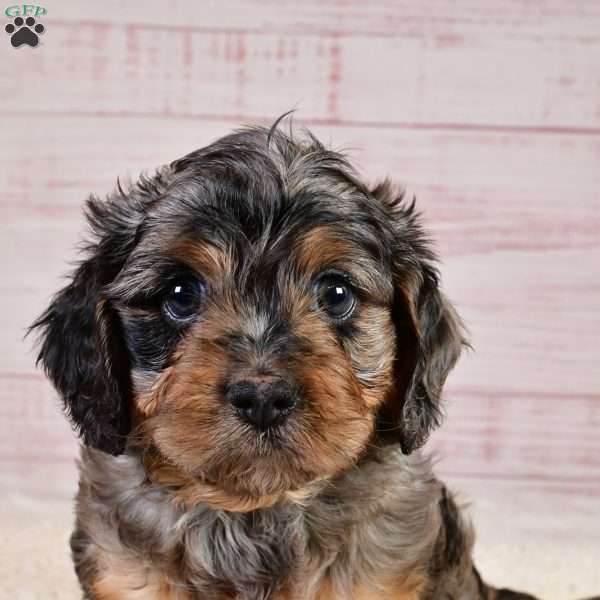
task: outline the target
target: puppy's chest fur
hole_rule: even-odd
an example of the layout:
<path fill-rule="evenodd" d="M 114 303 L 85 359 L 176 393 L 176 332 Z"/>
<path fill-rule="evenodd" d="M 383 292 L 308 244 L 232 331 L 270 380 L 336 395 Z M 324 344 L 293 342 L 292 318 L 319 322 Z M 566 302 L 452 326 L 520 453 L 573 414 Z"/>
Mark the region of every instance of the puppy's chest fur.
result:
<path fill-rule="evenodd" d="M 78 497 L 77 528 L 71 540 L 77 571 L 90 599 L 205 600 L 331 600 L 342 598 L 361 600 L 384 598 L 408 600 L 423 598 L 440 530 L 440 485 L 431 475 L 429 464 L 418 456 L 406 457 L 396 451 L 384 455 L 349 472 L 301 505 L 288 503 L 247 513 L 230 513 L 199 505 L 187 510 L 175 504 L 168 490 L 148 481 L 139 456 L 132 454 L 115 457 L 84 449 L 82 456 L 80 488 Z"/>

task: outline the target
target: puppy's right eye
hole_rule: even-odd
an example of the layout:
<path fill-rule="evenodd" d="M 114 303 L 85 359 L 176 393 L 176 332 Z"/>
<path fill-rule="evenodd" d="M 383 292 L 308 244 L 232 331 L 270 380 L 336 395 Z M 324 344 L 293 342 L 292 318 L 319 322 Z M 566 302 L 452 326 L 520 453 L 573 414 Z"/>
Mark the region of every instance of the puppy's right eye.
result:
<path fill-rule="evenodd" d="M 173 320 L 181 322 L 191 320 L 196 314 L 200 305 L 204 288 L 203 283 L 197 278 L 190 276 L 177 279 L 171 282 L 165 293 L 163 301 L 163 308 L 168 317 Z"/>
<path fill-rule="evenodd" d="M 341 276 L 334 274 L 330 274 L 321 278 L 317 285 L 318 303 L 322 310 L 326 312 L 334 321 L 340 322 L 350 317 L 356 307 L 357 302 L 356 297 L 347 282 Z"/>

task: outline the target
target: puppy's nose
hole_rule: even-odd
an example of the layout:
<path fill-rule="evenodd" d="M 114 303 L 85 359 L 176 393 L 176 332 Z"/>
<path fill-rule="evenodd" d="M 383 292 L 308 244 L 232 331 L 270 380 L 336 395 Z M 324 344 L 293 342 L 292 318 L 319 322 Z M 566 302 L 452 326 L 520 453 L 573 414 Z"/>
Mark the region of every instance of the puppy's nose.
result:
<path fill-rule="evenodd" d="M 225 395 L 226 400 L 235 408 L 242 419 L 260 430 L 264 430 L 283 423 L 297 402 L 297 395 L 292 386 L 282 379 L 278 378 L 260 379 L 261 380 L 247 379 L 236 381 L 228 386 Z"/>

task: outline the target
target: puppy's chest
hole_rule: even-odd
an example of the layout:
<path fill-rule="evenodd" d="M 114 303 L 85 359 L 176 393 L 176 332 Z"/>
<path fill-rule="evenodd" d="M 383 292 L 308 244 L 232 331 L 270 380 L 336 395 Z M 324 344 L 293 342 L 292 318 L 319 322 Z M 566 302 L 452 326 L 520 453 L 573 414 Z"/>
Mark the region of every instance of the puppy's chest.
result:
<path fill-rule="evenodd" d="M 102 572 L 91 587 L 94 600 L 328 600 L 420 600 L 425 581 L 419 576 L 405 578 L 380 585 L 376 590 L 359 584 L 352 587 L 350 593 L 336 591 L 329 578 L 325 576 L 317 582 L 308 582 L 301 576 L 281 582 L 280 589 L 269 591 L 269 587 L 252 586 L 247 595 L 237 590 L 219 590 L 220 585 L 205 583 L 195 590 L 193 585 L 175 580 L 160 569 L 136 566 L 129 564 L 126 569 L 115 565 Z M 307 590 L 310 584 L 312 591 Z"/>
<path fill-rule="evenodd" d="M 351 584 L 352 575 L 349 571 L 342 578 L 349 593 L 339 591 L 340 570 L 345 570 L 351 566 L 338 564 L 345 559 L 335 557 L 337 549 L 310 548 L 314 545 L 307 528 L 299 527 L 297 516 L 284 510 L 258 515 L 218 515 L 211 511 L 185 526 L 173 527 L 173 532 L 178 531 L 177 538 L 166 544 L 163 536 L 163 552 L 149 561 L 143 545 L 156 543 L 151 531 L 138 538 L 141 543 L 139 548 L 121 547 L 108 550 L 95 547 L 97 574 L 91 586 L 94 600 L 348 600 L 417 600 L 423 582 L 418 576 L 377 582 L 378 589 L 361 584 Z M 337 588 L 324 565 L 337 564 L 338 584 Z"/>
<path fill-rule="evenodd" d="M 239 514 L 199 509 L 194 514 L 164 519 L 138 520 L 136 512 L 127 513 L 120 509 L 119 532 L 113 531 L 108 534 L 112 544 L 94 544 L 91 549 L 97 574 L 91 586 L 94 600 L 135 600 L 143 598 L 149 600 L 284 600 L 296 598 L 294 582 L 298 581 L 304 541 L 294 515 L 285 511 Z M 140 502 L 136 505 L 139 511 L 149 507 Z"/>
<path fill-rule="evenodd" d="M 392 456 L 388 463 L 377 463 L 354 474 L 356 480 L 339 482 L 307 504 L 286 503 L 248 513 L 231 513 L 200 505 L 188 510 L 175 503 L 167 490 L 148 481 L 140 462 L 133 456 L 119 459 L 85 455 L 78 501 L 77 533 L 74 537 L 73 554 L 78 575 L 91 600 L 417 600 L 426 583 L 420 574 L 425 573 L 437 533 L 435 504 L 438 489 L 423 487 L 413 493 L 409 478 L 416 468 L 399 468 Z M 373 470 L 383 472 L 372 484 Z"/>

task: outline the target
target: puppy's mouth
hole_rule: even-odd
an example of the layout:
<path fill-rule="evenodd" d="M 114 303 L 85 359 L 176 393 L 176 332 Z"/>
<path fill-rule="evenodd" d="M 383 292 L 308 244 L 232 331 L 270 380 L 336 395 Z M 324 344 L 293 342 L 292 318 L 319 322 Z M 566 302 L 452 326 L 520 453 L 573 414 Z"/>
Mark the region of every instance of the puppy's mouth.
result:
<path fill-rule="evenodd" d="M 303 469 L 302 453 L 290 443 L 286 443 L 286 426 L 282 426 L 259 432 L 247 431 L 252 438 L 252 443 L 246 442 L 242 451 L 243 456 L 238 455 L 233 465 L 227 458 L 221 463 L 217 462 L 196 472 L 193 485 L 188 488 L 190 502 L 200 501 L 215 507 L 236 512 L 244 512 L 268 507 L 286 500 L 299 501 L 309 496 L 322 484 L 321 480 L 325 478 L 318 473 Z"/>
<path fill-rule="evenodd" d="M 264 477 L 270 477 L 272 471 L 289 468 L 289 464 L 299 465 L 303 463 L 304 451 L 303 441 L 311 437 L 311 432 L 306 429 L 306 424 L 300 411 L 293 411 L 288 414 L 277 419 L 267 426 L 263 427 L 258 427 L 246 421 L 237 415 L 233 424 L 229 421 L 228 425 L 233 425 L 229 430 L 229 438 L 227 444 L 231 453 L 237 455 L 239 461 L 246 462 L 252 471 L 264 471 Z M 223 452 L 223 445 L 219 452 Z"/>
<path fill-rule="evenodd" d="M 245 432 L 245 437 L 249 442 L 249 450 L 250 454 L 255 454 L 259 456 L 265 456 L 279 451 L 281 452 L 289 450 L 286 440 L 289 436 L 289 426 L 285 423 L 281 423 L 264 429 L 258 430 L 251 426 L 243 425 Z"/>

